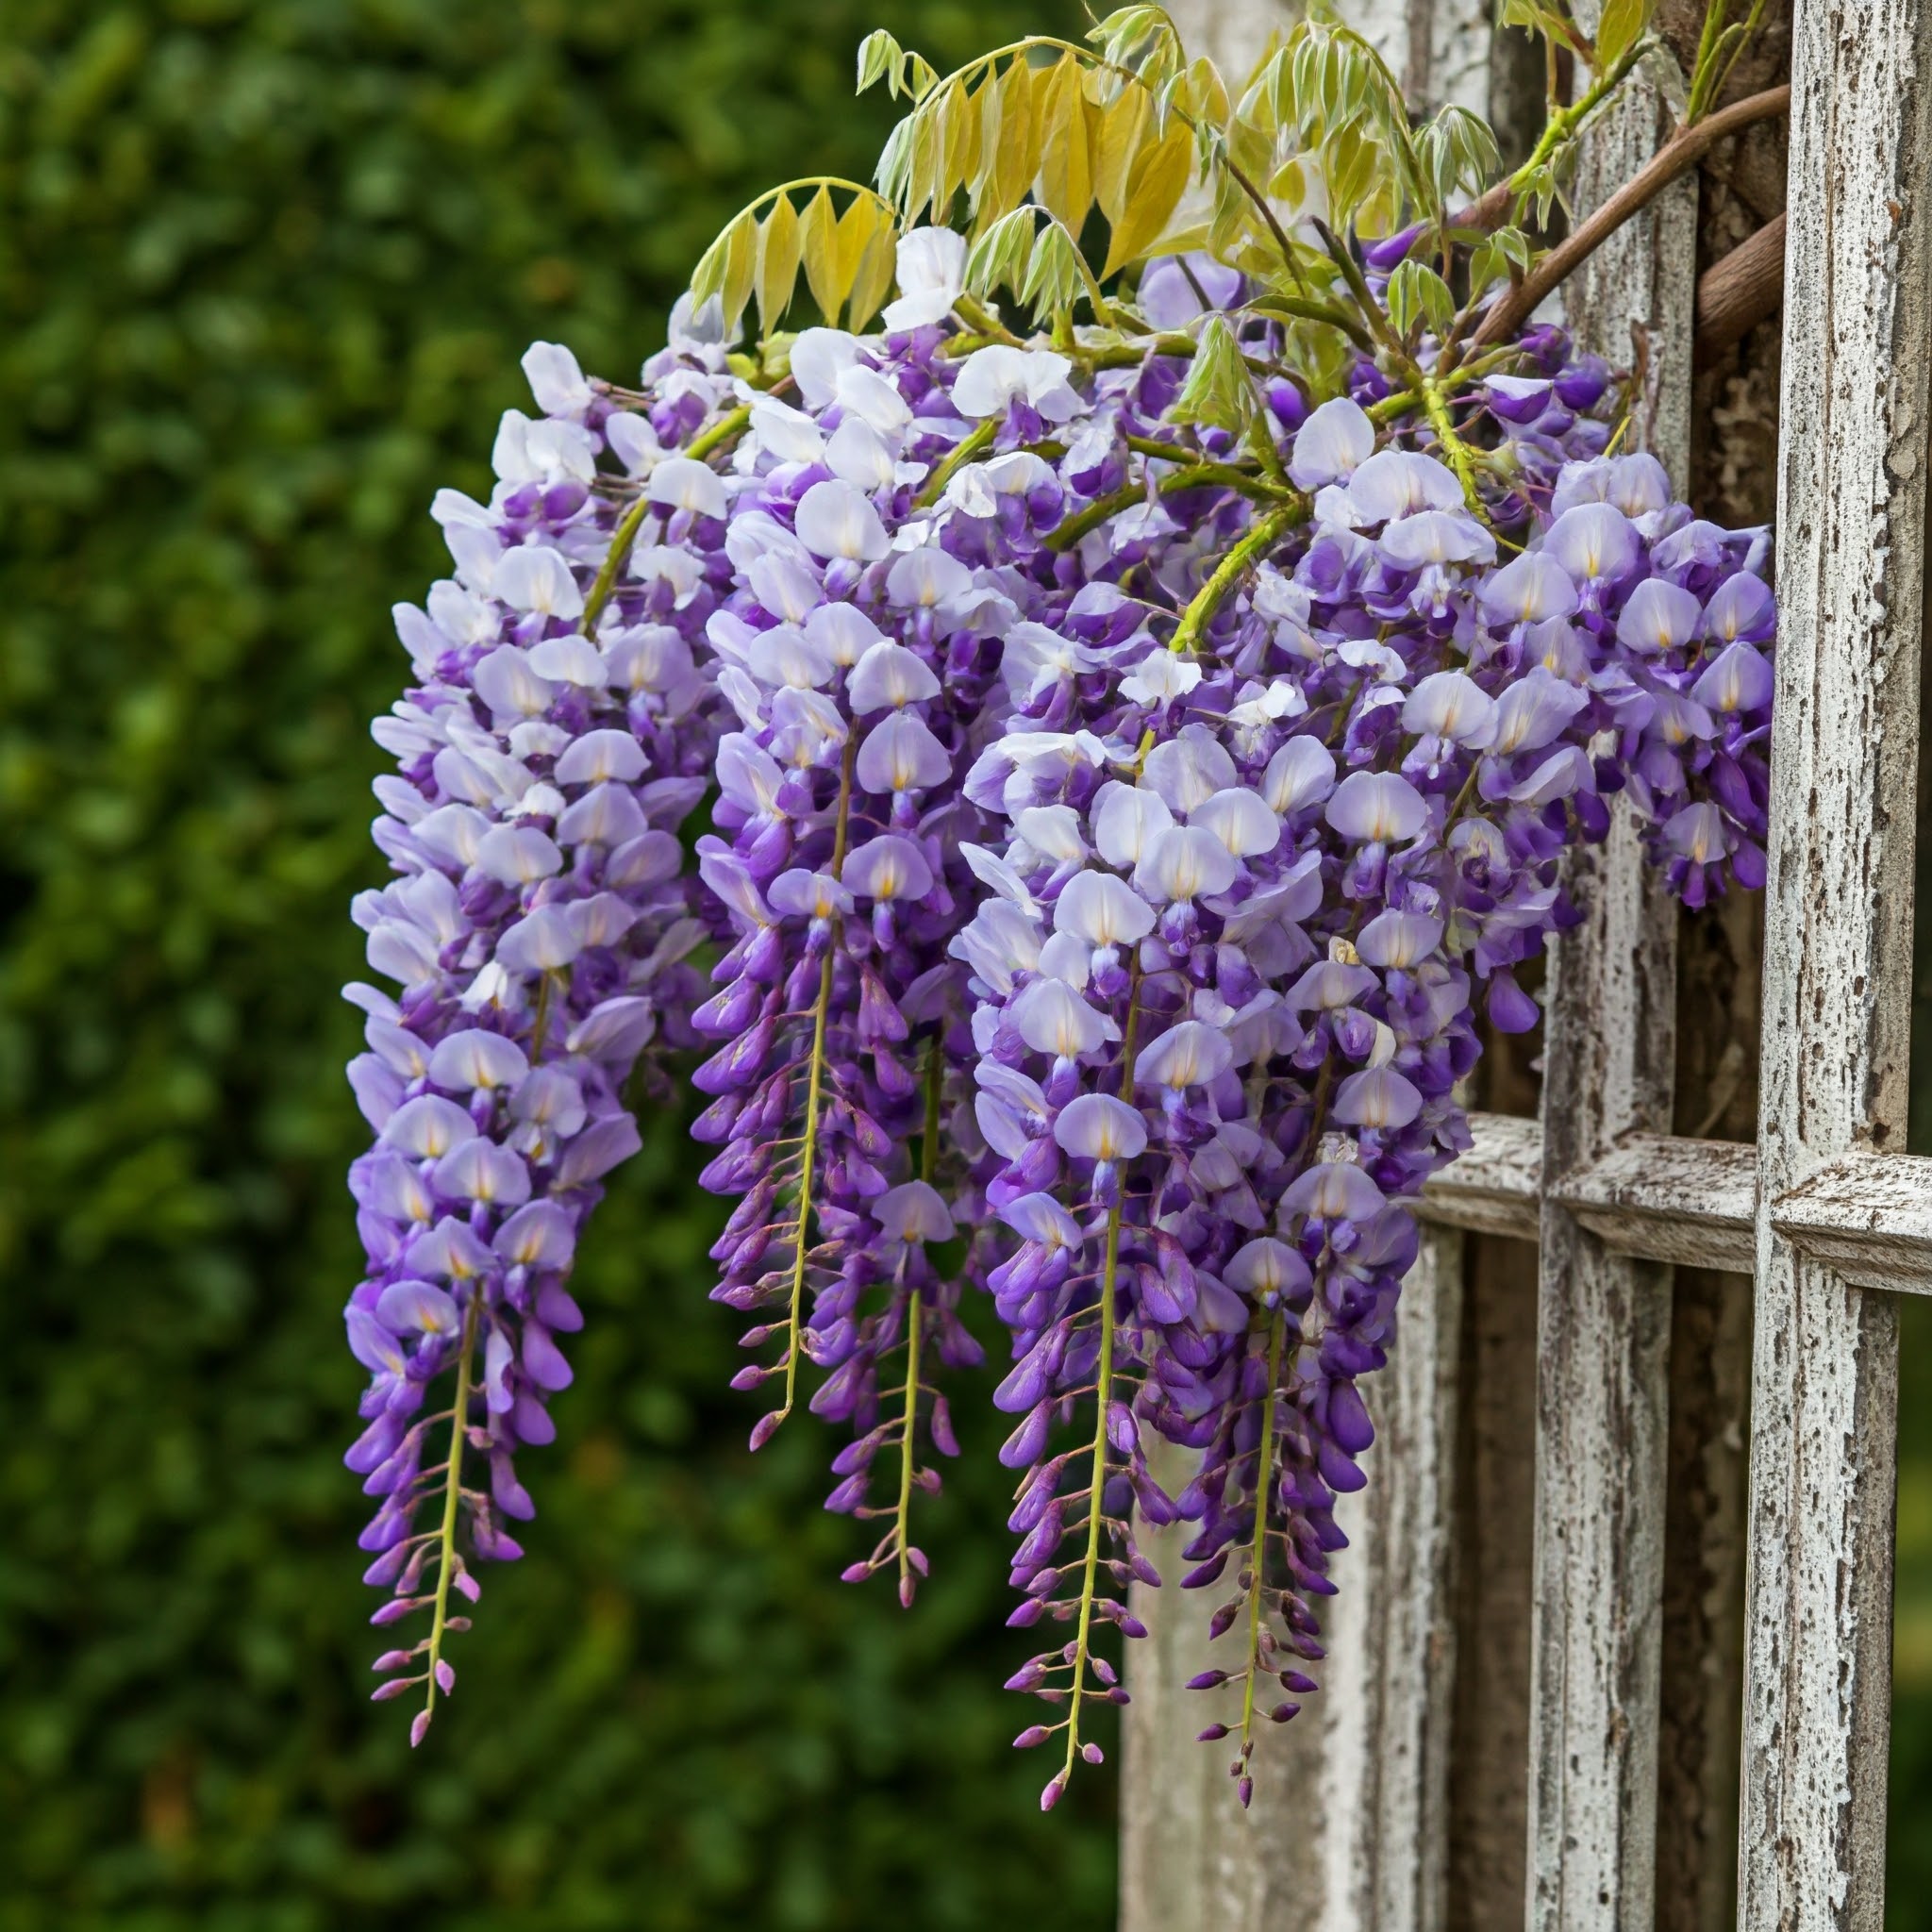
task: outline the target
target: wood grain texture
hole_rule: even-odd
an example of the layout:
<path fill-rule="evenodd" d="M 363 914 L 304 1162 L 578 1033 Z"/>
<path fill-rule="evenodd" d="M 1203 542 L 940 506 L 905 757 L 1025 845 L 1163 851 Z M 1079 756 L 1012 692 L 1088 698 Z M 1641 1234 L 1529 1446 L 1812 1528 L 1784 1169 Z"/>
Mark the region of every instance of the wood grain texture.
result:
<path fill-rule="evenodd" d="M 1887 1152 L 1904 1141 L 1911 954 L 1913 806 L 1924 546 L 1927 330 L 1926 75 L 1930 16 L 1921 0 L 1804 0 L 1795 21 L 1779 512 L 1779 633 L 1765 971 L 1741 1823 L 1739 1921 L 1747 1927 L 1879 1929 L 1882 1921 L 1896 1375 L 1895 1306 L 1800 1250 L 1780 1224 L 1780 1200 L 1857 1146 Z"/>
<path fill-rule="evenodd" d="M 1671 1291 L 1669 1269 L 1615 1252 L 1562 1203 L 1563 1189 L 1631 1134 L 1669 1132 L 1674 1059 L 1674 915 L 1627 815 L 1619 813 L 1605 846 L 1574 854 L 1567 879 L 1584 920 L 1555 947 L 1546 1013 L 1528 1850 L 1526 1924 L 1544 1932 L 1652 1932 L 1660 1619 L 1664 1527 Z M 1587 344 L 1646 374 L 1632 432 L 1683 484 L 1688 471 L 1690 320 L 1694 293 L 1695 190 L 1677 182 L 1592 258 L 1565 292 L 1573 326 Z M 1676 69 L 1660 54 L 1621 101 L 1596 123 L 1580 157 L 1574 203 L 1582 217 L 1639 172 L 1668 130 Z"/>

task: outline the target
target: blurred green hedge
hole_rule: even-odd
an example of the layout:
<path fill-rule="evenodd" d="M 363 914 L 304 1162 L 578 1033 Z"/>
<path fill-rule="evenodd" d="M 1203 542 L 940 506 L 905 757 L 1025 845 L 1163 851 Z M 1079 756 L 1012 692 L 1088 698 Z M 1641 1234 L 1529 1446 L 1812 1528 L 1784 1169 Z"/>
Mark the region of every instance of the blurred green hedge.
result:
<path fill-rule="evenodd" d="M 971 1448 L 917 1617 L 836 1582 L 854 1527 L 823 1515 L 824 1444 L 808 1425 L 752 1460 L 728 1320 L 707 1303 L 704 1252 L 722 1215 L 695 1188 L 682 1121 L 661 1118 L 601 1216 L 582 1271 L 591 1319 L 557 1449 L 534 1456 L 532 1559 L 490 1576 L 457 1699 L 413 1760 L 396 1710 L 365 1704 L 376 1637 L 353 1541 L 365 1502 L 341 1463 L 360 1376 L 340 1343 L 340 1305 L 358 1267 L 342 1169 L 362 1133 L 340 1073 L 357 1033 L 335 990 L 361 968 L 346 900 L 383 871 L 365 833 L 379 755 L 366 731 L 407 671 L 386 613 L 445 567 L 426 503 L 442 482 L 487 494 L 490 441 L 532 337 L 568 341 L 593 370 L 634 373 L 696 255 L 740 202 L 788 174 L 869 169 L 893 110 L 849 97 L 857 40 L 881 21 L 941 60 L 1025 25 L 1072 25 L 1072 5 L 1023 0 L 152 0 L 122 7 L 9 0 L 0 14 L 0 1924 L 8 1932 L 332 1932 L 335 1927 L 970 1927 L 1042 1914 L 1060 1929 L 1111 1922 L 1112 1788 L 1098 1775 L 1049 1824 L 1036 1813 L 1039 1769 L 1014 1753 L 999 1470 Z"/>

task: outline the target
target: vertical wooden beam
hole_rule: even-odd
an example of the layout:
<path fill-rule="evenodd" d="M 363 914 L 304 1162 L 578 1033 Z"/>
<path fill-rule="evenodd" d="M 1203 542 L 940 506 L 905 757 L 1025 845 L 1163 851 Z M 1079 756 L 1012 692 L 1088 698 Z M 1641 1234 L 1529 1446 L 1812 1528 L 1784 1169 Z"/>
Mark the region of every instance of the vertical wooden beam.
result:
<path fill-rule="evenodd" d="M 1547 1198 L 1541 1227 L 1535 1578 L 1533 1606 L 1527 1924 L 1538 1932 L 1653 1932 L 1658 1672 L 1666 1494 L 1670 1270 L 1614 1255 Z M 1602 1156 L 1628 1131 L 1669 1132 L 1674 1054 L 1674 911 L 1626 813 L 1619 812 L 1604 846 L 1572 854 L 1566 880 L 1584 920 L 1554 950 L 1545 1037 L 1543 1183 L 1548 1190 Z M 1661 458 L 1681 490 L 1688 477 L 1691 323 L 1695 276 L 1695 187 L 1685 181 L 1598 251 L 1565 294 L 1578 338 L 1617 362 L 1645 369 L 1630 439 Z M 1575 194 L 1579 213 L 1599 202 L 1643 165 L 1669 124 L 1661 88 L 1676 72 L 1660 54 L 1592 129 L 1580 158 Z"/>
<path fill-rule="evenodd" d="M 1914 783 L 1924 532 L 1928 327 L 1928 11 L 1922 0 L 1802 0 L 1795 23 L 1778 538 L 1780 605 L 1764 1006 L 1740 1894 L 1741 1926 L 1879 1932 L 1883 1914 L 1896 1385 L 1894 1305 L 1799 1257 L 1772 1226 L 1774 1203 L 1823 1161 L 1858 1144 L 1899 1149 L 1906 1132 L 1913 882 Z"/>
<path fill-rule="evenodd" d="M 1370 1460 L 1371 1486 L 1337 1509 L 1352 1546 L 1339 1555 L 1324 1690 L 1291 1725 L 1269 1728 L 1257 1751 L 1255 1805 L 1244 1813 L 1236 1803 L 1224 1748 L 1196 1745 L 1194 1733 L 1219 1716 L 1213 1696 L 1179 1690 L 1189 1674 L 1224 1659 L 1204 1642 L 1207 1606 L 1168 1589 L 1135 1592 L 1151 1639 L 1129 1646 L 1123 1774 L 1122 1932 L 1257 1932 L 1287 1923 L 1317 1932 L 1441 1932 L 1446 1911 L 1448 1754 L 1454 1667 L 1453 1595 L 1456 1393 L 1464 1256 L 1460 1235 L 1425 1226 L 1420 1257 L 1404 1288 L 1400 1336 L 1389 1368 L 1367 1392 L 1381 1438 Z M 1437 98 L 1431 76 L 1441 67 L 1461 100 L 1487 64 L 1488 0 L 1355 0 L 1343 15 L 1374 41 L 1416 99 Z M 1211 53 L 1231 79 L 1243 75 L 1272 29 L 1295 16 L 1276 0 L 1178 0 L 1171 10 L 1190 46 Z M 1150 1553 L 1164 1574 L 1180 1571 L 1177 1536 L 1150 1539 Z"/>

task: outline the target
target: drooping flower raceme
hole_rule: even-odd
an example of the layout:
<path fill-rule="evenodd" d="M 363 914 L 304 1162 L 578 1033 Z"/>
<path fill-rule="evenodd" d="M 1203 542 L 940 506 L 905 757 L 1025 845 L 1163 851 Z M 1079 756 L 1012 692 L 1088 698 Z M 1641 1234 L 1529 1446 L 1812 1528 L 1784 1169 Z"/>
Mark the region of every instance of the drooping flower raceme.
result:
<path fill-rule="evenodd" d="M 429 1610 L 429 1635 L 379 1659 L 384 1697 L 425 1687 L 416 1738 L 455 1674 L 441 1652 L 452 1593 L 477 1594 L 456 1532 L 484 1559 L 520 1554 L 507 1523 L 534 1513 L 513 1460 L 518 1447 L 553 1439 L 547 1399 L 572 1380 L 562 1341 L 583 1319 L 567 1288 L 577 1235 L 608 1173 L 640 1142 L 622 1089 L 647 1042 L 688 1043 L 700 980 L 689 958 L 706 930 L 692 915 L 677 828 L 707 790 L 717 736 L 713 687 L 695 668 L 713 595 L 704 545 L 723 531 L 664 445 L 688 441 L 729 395 L 717 346 L 685 338 L 647 370 L 646 412 L 619 411 L 555 345 L 538 344 L 525 360 L 543 416 L 506 415 L 493 454 L 499 482 L 487 508 L 448 491 L 436 501 L 457 573 L 395 617 L 416 683 L 375 732 L 399 768 L 377 781 L 376 840 L 401 877 L 356 901 L 373 971 L 401 987 L 399 997 L 362 984 L 347 991 L 367 1014 L 367 1046 L 349 1074 L 376 1141 L 350 1174 L 369 1267 L 346 1311 L 351 1348 L 372 1373 L 364 1432 L 347 1457 L 380 1504 L 363 1538 L 371 1582 L 393 1589 L 378 1623 Z M 454 1380 L 449 1407 L 425 1413 L 431 1384 Z"/>
<path fill-rule="evenodd" d="M 1018 1741 L 1064 1745 L 1044 1802 L 1099 1748 L 1082 1725 L 1093 1700 L 1124 1700 L 1105 1633 L 1141 1634 L 1125 1587 L 1154 1578 L 1137 1526 L 1185 1521 L 1189 1573 L 1231 1658 L 1199 1682 L 1238 1687 L 1234 1773 L 1245 1800 L 1254 1730 L 1312 1690 L 1339 1494 L 1360 1487 L 1373 1428 L 1360 1380 L 1385 1360 L 1416 1238 L 1407 1203 L 1468 1141 L 1457 1088 L 1477 1059 L 1476 1009 L 1507 1031 L 1536 1021 L 1515 972 L 1566 919 L 1559 854 L 1604 832 L 1622 791 L 1685 902 L 1762 876 L 1772 613 L 1761 537 L 1695 522 L 1650 457 L 1611 455 L 1609 373 L 1546 327 L 1415 408 L 1366 354 L 1314 384 L 1278 318 L 1244 309 L 1241 277 L 1205 260 L 1147 269 L 1137 300 L 1159 329 L 1136 357 L 961 337 L 957 239 L 911 234 L 883 336 L 810 329 L 746 381 L 685 324 L 635 392 L 586 383 L 560 351 L 532 352 L 541 419 L 506 418 L 492 505 L 443 504 L 458 576 L 402 622 L 420 684 L 380 732 L 402 762 L 377 836 L 403 876 L 359 908 L 400 1002 L 369 992 L 371 1048 L 355 1074 L 379 1142 L 355 1174 L 372 1263 L 349 1321 L 374 1381 L 355 1461 L 380 1497 L 372 1576 L 433 1614 L 427 1650 L 383 1659 L 443 1690 L 447 1589 L 474 1589 L 462 1554 L 512 1554 L 501 1518 L 528 1512 L 509 1453 L 547 1435 L 573 1241 L 603 1174 L 635 1140 L 619 1091 L 634 1061 L 698 1042 L 706 1185 L 729 1198 L 716 1298 L 752 1318 L 741 1387 L 769 1390 L 756 1445 L 801 1401 L 843 1430 L 827 1507 L 885 1521 L 846 1574 L 891 1573 L 906 1602 L 925 1569 L 909 1511 L 955 1444 L 942 1375 L 979 1359 L 959 1297 L 983 1291 L 1008 1337 L 1015 1625 L 1057 1628 L 1012 1681 L 1049 1707 Z M 1216 328 L 1260 378 L 1244 432 L 1197 421 L 1184 345 Z M 440 1374 L 492 1477 L 487 1493 L 428 1459 L 426 1390 Z M 1190 1480 L 1169 1495 L 1146 1459 L 1156 1438 L 1190 1453 Z M 674 833 L 708 791 L 711 811 L 688 864 Z"/>

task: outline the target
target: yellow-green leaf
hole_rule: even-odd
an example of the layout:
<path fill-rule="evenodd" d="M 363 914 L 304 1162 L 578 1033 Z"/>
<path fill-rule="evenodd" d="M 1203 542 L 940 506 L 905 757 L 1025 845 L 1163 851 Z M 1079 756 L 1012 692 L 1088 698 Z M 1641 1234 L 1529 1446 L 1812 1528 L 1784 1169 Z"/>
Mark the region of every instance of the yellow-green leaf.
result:
<path fill-rule="evenodd" d="M 1043 137 L 1038 182 L 1039 199 L 1073 236 L 1078 234 L 1093 197 L 1088 108 L 1084 93 L 1082 62 L 1069 54 L 1052 70 L 1038 97 Z"/>
<path fill-rule="evenodd" d="M 980 125 L 976 99 L 969 96 L 962 79 L 954 79 L 937 108 L 941 133 L 941 148 L 938 177 L 938 190 L 934 199 L 934 220 L 942 224 L 947 218 L 959 187 L 969 183 L 976 173 Z"/>
<path fill-rule="evenodd" d="M 822 186 L 808 206 L 801 222 L 801 239 L 807 284 L 827 325 L 836 326 L 844 291 L 841 281 L 837 218 L 828 190 Z"/>
<path fill-rule="evenodd" d="M 780 193 L 758 234 L 756 289 L 761 334 L 768 335 L 775 328 L 791 302 L 801 257 L 802 245 L 799 219 L 788 193 Z"/>
<path fill-rule="evenodd" d="M 1651 0 L 1604 0 L 1596 41 L 1596 61 L 1599 71 L 1609 68 L 1636 43 L 1647 25 Z"/>
<path fill-rule="evenodd" d="M 1103 279 L 1141 256 L 1163 234 L 1191 177 L 1195 158 L 1192 133 L 1175 120 L 1158 142 L 1144 147 L 1132 168 L 1121 220 L 1114 225 Z"/>
<path fill-rule="evenodd" d="M 748 212 L 736 219 L 726 232 L 727 244 L 721 287 L 721 294 L 727 335 L 734 331 L 753 292 L 757 274 L 758 254 L 758 225 Z"/>
<path fill-rule="evenodd" d="M 692 278 L 691 292 L 698 307 L 715 297 L 720 301 L 728 330 L 735 325 L 752 291 L 758 258 L 758 225 L 753 211 L 747 210 L 735 217 L 702 258 Z"/>
<path fill-rule="evenodd" d="M 999 127 L 993 170 L 991 215 L 995 218 L 1020 204 L 1039 169 L 1041 130 L 1037 116 L 1038 92 L 1032 71 L 1023 55 L 1012 59 L 999 84 Z"/>
<path fill-rule="evenodd" d="M 897 226 L 884 210 L 870 203 L 874 218 L 873 230 L 855 267 L 847 311 L 846 326 L 856 332 L 863 330 L 878 310 L 892 284 L 896 260 Z"/>
<path fill-rule="evenodd" d="M 858 275 L 863 256 L 876 229 L 880 212 L 877 203 L 868 196 L 859 196 L 853 201 L 839 221 L 836 233 L 836 285 L 841 301 L 849 297 Z"/>
<path fill-rule="evenodd" d="M 1102 110 L 1093 160 L 1094 191 L 1102 209 L 1110 225 L 1118 225 L 1126 200 L 1130 171 L 1141 147 L 1149 100 L 1144 89 L 1129 84 Z"/>

